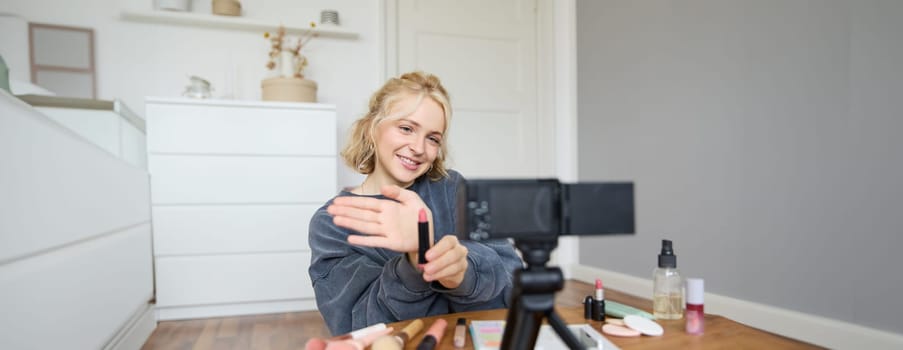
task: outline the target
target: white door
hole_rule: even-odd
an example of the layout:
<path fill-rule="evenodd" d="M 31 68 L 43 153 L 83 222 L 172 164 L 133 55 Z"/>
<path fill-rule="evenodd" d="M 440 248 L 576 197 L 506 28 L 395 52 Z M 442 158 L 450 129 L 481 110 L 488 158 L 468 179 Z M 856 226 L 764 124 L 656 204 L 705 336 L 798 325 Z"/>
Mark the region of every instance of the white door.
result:
<path fill-rule="evenodd" d="M 435 74 L 442 80 L 451 97 L 453 116 L 449 133 L 450 165 L 467 177 L 537 177 L 548 164 L 542 164 L 543 147 L 552 147 L 543 143 L 538 119 L 537 86 L 537 15 L 536 0 L 397 0 L 397 72 L 421 70 Z"/>

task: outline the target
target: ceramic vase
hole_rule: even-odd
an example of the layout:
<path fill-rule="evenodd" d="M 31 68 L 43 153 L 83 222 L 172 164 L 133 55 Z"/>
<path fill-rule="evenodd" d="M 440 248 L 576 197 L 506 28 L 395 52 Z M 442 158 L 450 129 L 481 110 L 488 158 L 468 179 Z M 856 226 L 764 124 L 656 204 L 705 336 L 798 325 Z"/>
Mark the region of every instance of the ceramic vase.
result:
<path fill-rule="evenodd" d="M 267 101 L 304 102 L 317 102 L 316 93 L 317 95 L 317 84 L 313 80 L 298 78 L 275 77 L 262 80 L 262 100 Z"/>
<path fill-rule="evenodd" d="M 281 51 L 280 54 L 279 69 L 280 67 L 280 75 L 285 78 L 290 78 L 294 77 L 296 61 L 295 57 L 292 52 L 288 51 Z"/>

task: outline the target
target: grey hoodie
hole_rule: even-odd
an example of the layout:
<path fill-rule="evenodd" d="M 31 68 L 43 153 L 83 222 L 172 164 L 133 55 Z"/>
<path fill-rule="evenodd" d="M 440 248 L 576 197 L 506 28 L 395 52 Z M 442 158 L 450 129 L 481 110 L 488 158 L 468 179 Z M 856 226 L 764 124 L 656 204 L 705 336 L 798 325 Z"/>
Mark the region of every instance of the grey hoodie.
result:
<path fill-rule="evenodd" d="M 380 248 L 354 246 L 347 242 L 348 234 L 361 234 L 335 225 L 325 208 L 333 201 L 331 199 L 312 216 L 309 231 L 309 242 L 312 253 L 309 275 L 312 281 L 319 310 L 333 335 L 343 334 L 379 322 L 391 322 L 448 313 L 508 307 L 513 273 L 524 265 L 508 240 L 482 242 L 460 241 L 467 249 L 469 266 L 461 286 L 449 290 L 436 282 L 428 283 L 402 253 Z M 463 179 L 456 171 L 449 171 L 449 177 L 433 182 L 423 175 L 409 189 L 417 193 L 432 211 L 435 241 L 455 233 L 456 203 L 456 188 Z M 338 196 L 356 196 L 349 192 L 342 191 Z"/>

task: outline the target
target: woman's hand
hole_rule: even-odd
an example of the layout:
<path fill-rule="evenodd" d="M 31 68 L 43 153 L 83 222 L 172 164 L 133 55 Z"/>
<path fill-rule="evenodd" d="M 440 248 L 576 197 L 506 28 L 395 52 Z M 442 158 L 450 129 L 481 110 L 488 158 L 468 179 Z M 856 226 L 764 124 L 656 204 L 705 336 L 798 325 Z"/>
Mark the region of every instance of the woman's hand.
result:
<path fill-rule="evenodd" d="M 406 253 L 409 261 L 416 266 L 419 244 L 419 239 L 417 223 L 420 209 L 426 209 L 428 221 L 432 223 L 432 213 L 416 193 L 396 186 L 384 186 L 381 190 L 383 195 L 396 201 L 366 197 L 344 196 L 335 198 L 326 211 L 333 216 L 333 222 L 338 226 L 354 230 L 365 235 L 349 235 L 348 242 L 355 245 L 384 248 L 399 252 Z M 423 278 L 427 281 L 437 281 L 447 288 L 453 289 L 459 286 L 469 265 L 467 258 L 468 250 L 452 235 L 447 235 L 427 251 L 426 256 L 427 263 L 423 267 Z M 434 241 L 433 225 L 430 224 L 430 242 Z"/>
<path fill-rule="evenodd" d="M 345 339 L 340 336 L 327 339 L 314 337 L 314 338 L 309 339 L 305 345 L 305 350 L 362 350 L 369 346 L 378 338 L 392 333 L 394 327 L 389 327 L 384 329 L 370 333 L 360 338 L 349 338 Z"/>
<path fill-rule="evenodd" d="M 348 240 L 349 244 L 372 247 L 378 247 L 409 254 L 411 261 L 416 262 L 416 254 L 418 250 L 418 215 L 421 208 L 426 210 L 428 221 L 432 222 L 432 213 L 422 200 L 415 192 L 392 185 L 381 187 L 382 194 L 387 197 L 396 201 L 366 197 L 346 196 L 337 197 L 327 209 L 328 214 L 333 215 L 333 222 L 338 226 L 354 230 L 365 235 L 349 235 Z M 430 241 L 433 241 L 433 228 L 430 224 Z"/>
<path fill-rule="evenodd" d="M 427 251 L 426 256 L 427 264 L 424 265 L 423 272 L 424 281 L 437 281 L 445 287 L 451 289 L 457 288 L 463 280 L 466 271 L 469 265 L 467 258 L 468 249 L 460 243 L 455 235 L 446 235 L 431 248 Z"/>

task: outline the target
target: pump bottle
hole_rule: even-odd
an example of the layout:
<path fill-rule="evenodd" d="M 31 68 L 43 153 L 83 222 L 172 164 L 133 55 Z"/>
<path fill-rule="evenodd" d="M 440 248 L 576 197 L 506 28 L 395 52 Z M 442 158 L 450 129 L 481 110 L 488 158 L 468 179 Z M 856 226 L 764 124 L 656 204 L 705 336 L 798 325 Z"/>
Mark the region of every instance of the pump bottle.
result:
<path fill-rule="evenodd" d="M 671 240 L 662 240 L 661 252 L 658 256 L 658 266 L 653 272 L 653 313 L 656 318 L 668 320 L 673 319 L 679 319 L 683 317 L 683 296 L 682 279 L 677 268 L 676 260 L 676 256 L 673 251 Z"/>

